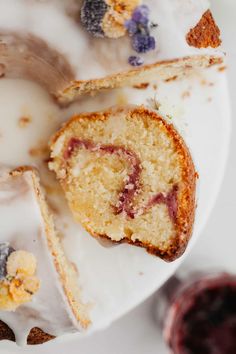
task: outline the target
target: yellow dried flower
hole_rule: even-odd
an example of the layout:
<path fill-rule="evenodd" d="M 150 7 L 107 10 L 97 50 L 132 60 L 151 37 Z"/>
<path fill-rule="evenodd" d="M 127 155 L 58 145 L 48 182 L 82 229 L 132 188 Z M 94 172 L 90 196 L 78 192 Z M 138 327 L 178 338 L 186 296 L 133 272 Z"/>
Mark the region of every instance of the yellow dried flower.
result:
<path fill-rule="evenodd" d="M 121 37 L 125 35 L 126 31 L 124 24 L 126 20 L 127 20 L 131 17 L 132 13 L 136 7 L 140 4 L 141 0 L 132 0 L 128 1 L 122 0 L 108 0 L 106 1 L 110 8 L 109 9 L 105 15 L 103 19 L 102 26 L 102 28 L 105 34 L 108 38 L 117 38 Z"/>
<path fill-rule="evenodd" d="M 7 273 L 6 278 L 0 282 L 0 310 L 13 311 L 20 305 L 30 301 L 33 295 L 38 291 L 40 284 L 39 279 L 34 275 L 36 270 L 36 259 L 33 254 L 25 251 L 19 250 L 21 251 L 15 251 L 10 254 L 8 258 L 6 267 Z"/>
<path fill-rule="evenodd" d="M 7 261 L 7 274 L 11 276 L 15 276 L 18 274 L 32 275 L 35 273 L 36 267 L 36 259 L 33 254 L 30 253 L 22 250 L 21 250 L 11 253 Z"/>
<path fill-rule="evenodd" d="M 35 277 L 28 277 L 24 278 L 15 278 L 15 279 L 11 281 L 9 288 L 9 292 L 15 302 L 19 304 L 22 304 L 31 300 L 32 296 L 39 288 L 39 280 Z"/>

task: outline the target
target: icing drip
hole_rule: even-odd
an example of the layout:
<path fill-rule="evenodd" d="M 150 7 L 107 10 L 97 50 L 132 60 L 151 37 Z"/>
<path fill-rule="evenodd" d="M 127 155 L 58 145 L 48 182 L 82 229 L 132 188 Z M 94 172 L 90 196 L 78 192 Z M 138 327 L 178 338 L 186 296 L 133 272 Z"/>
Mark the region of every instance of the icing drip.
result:
<path fill-rule="evenodd" d="M 122 146 L 108 145 L 97 144 L 89 140 L 85 140 L 76 138 L 71 138 L 69 141 L 64 153 L 64 159 L 67 160 L 71 158 L 75 150 L 83 148 L 91 152 L 95 152 L 111 154 L 115 154 L 122 157 L 127 160 L 130 166 L 130 172 L 127 177 L 125 184 L 119 195 L 119 199 L 117 205 L 113 206 L 114 214 L 118 215 L 124 212 L 129 218 L 134 219 L 136 216 L 141 215 L 148 211 L 152 207 L 159 204 L 164 204 L 167 206 L 170 219 L 175 223 L 176 222 L 178 207 L 177 198 L 178 186 L 174 185 L 169 193 L 166 195 L 159 193 L 151 198 L 144 207 L 134 208 L 133 205 L 133 199 L 140 191 L 140 180 L 142 168 L 141 163 L 137 155 L 132 151 Z"/>

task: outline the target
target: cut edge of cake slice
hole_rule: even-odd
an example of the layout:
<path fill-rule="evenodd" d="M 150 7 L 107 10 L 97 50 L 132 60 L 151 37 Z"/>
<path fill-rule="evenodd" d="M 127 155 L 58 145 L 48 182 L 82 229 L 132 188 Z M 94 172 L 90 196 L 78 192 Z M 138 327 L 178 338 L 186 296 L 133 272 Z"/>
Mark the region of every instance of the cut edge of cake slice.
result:
<path fill-rule="evenodd" d="M 115 243 L 127 243 L 145 248 L 150 253 L 167 261 L 173 261 L 183 254 L 186 248 L 192 232 L 194 221 L 196 204 L 195 199 L 196 180 L 197 176 L 191 155 L 184 141 L 175 128 L 158 114 L 142 106 L 126 106 L 124 107 L 114 107 L 102 112 L 86 113 L 75 116 L 65 124 L 61 130 L 54 135 L 51 142 L 51 159 L 48 167 L 55 172 L 64 190 L 68 203 L 76 221 L 80 222 L 85 229 L 93 236 L 101 240 L 109 240 Z M 130 205 L 123 201 L 119 197 L 119 202 L 122 206 L 114 204 L 113 198 L 109 206 L 112 217 L 105 220 L 104 223 L 117 225 L 122 224 L 121 230 L 126 233 L 113 236 L 105 232 L 98 231 L 99 227 L 95 227 L 92 221 L 97 213 L 96 208 L 92 206 L 85 216 L 83 210 L 83 202 L 86 208 L 89 198 L 84 197 L 83 182 L 79 190 L 74 172 L 79 173 L 76 165 L 79 160 L 83 161 L 83 156 L 76 158 L 76 150 L 89 150 L 101 155 L 115 153 L 118 160 L 113 163 L 118 164 L 121 155 L 138 170 L 139 178 L 145 178 L 147 182 L 148 170 L 145 166 L 151 161 L 142 161 L 142 152 L 133 150 L 135 143 L 132 139 L 132 133 L 141 143 L 142 129 L 140 129 L 138 137 L 135 131 L 135 125 L 128 127 L 131 133 L 129 141 L 125 141 L 120 135 L 115 141 L 124 141 L 116 146 L 107 138 L 103 138 L 102 124 L 112 126 L 119 131 L 122 119 L 137 120 L 143 127 L 147 126 L 158 127 L 159 131 L 167 137 L 167 143 L 173 147 L 177 158 L 172 161 L 171 152 L 169 167 L 175 160 L 179 163 L 179 185 L 171 183 L 170 188 L 164 183 L 164 191 L 157 194 L 150 193 L 151 199 L 145 201 L 142 213 L 137 205 L 136 211 L 129 206 L 135 203 L 131 200 Z M 166 213 L 174 224 L 173 234 L 167 238 L 167 243 L 161 238 L 160 244 L 152 242 L 147 235 L 147 241 L 139 238 L 137 232 L 132 229 L 132 219 L 142 217 L 150 206 L 148 203 L 152 200 L 154 203 L 166 205 L 166 211 L 161 210 L 167 223 Z M 127 191 L 133 188 L 132 183 L 137 187 L 139 181 L 131 176 L 127 176 L 131 185 L 126 185 L 122 179 L 119 183 L 125 186 L 123 192 L 128 194 L 132 200 L 138 196 Z M 90 128 L 98 122 L 99 136 L 93 133 L 86 134 L 86 127 Z M 170 171 L 170 180 L 175 178 L 175 173 Z M 94 197 L 94 206 L 100 198 Z M 99 158 L 97 168 L 103 163 Z M 115 199 L 118 197 L 120 190 L 117 190 Z M 97 208 L 104 207 L 98 203 Z M 117 122 L 112 122 L 114 116 Z M 116 132 L 110 132 L 111 137 Z M 127 164 L 120 169 L 127 168 Z M 169 170 L 165 173 L 169 177 Z M 152 229 L 152 236 L 156 231 Z M 101 220 L 104 220 L 101 211 Z M 83 175 L 83 181 L 87 181 Z M 67 158 L 72 158 L 71 162 Z M 157 224 L 156 229 L 160 229 Z"/>
<path fill-rule="evenodd" d="M 84 305 L 81 300 L 81 290 L 78 284 L 78 274 L 73 264 L 67 259 L 59 236 L 56 230 L 52 214 L 49 209 L 43 189 L 40 183 L 40 178 L 37 169 L 27 166 L 23 166 L 15 169 L 11 172 L 12 177 L 19 176 L 28 172 L 31 176 L 34 189 L 40 208 L 41 215 L 44 222 L 47 240 L 47 244 L 53 258 L 55 267 L 60 277 L 61 282 L 63 286 L 64 292 L 68 300 L 74 314 L 81 327 L 85 329 L 91 324 L 88 314 L 88 305 Z"/>
<path fill-rule="evenodd" d="M 60 294 L 61 300 L 65 302 L 65 308 L 64 313 L 71 311 L 67 313 L 69 327 L 69 320 L 72 326 L 78 331 L 87 329 L 91 323 L 89 316 L 90 304 L 84 304 L 81 298 L 81 289 L 79 283 L 77 271 L 75 267 L 66 256 L 61 241 L 60 236 L 57 231 L 54 224 L 54 219 L 46 200 L 45 194 L 40 182 L 40 177 L 36 168 L 29 166 L 22 166 L 12 170 L 7 169 L 6 173 L 13 181 L 25 178 L 31 189 L 34 196 L 43 226 L 44 232 L 41 234 L 42 242 L 48 250 L 48 254 L 51 259 L 49 262 L 54 270 L 55 282 L 59 282 L 60 286 L 55 283 L 55 287 Z M 35 321 L 35 326 L 31 327 L 27 335 L 27 344 L 31 345 L 44 343 L 55 338 L 55 334 L 45 332 L 45 328 L 39 328 L 41 322 L 47 327 L 46 318 L 43 317 L 43 323 L 40 319 Z M 20 336 L 15 325 L 12 328 L 11 324 L 15 321 L 2 313 L 0 324 L 0 340 L 5 340 L 16 341 L 23 344 L 24 338 Z M 41 285 L 46 280 L 40 278 Z M 25 198 L 20 193 L 18 198 Z M 37 259 L 38 264 L 44 260 Z M 22 321 L 22 326 L 27 324 Z M 18 323 L 20 319 L 16 319 L 16 323 Z M 57 328 L 61 325 L 57 323 Z M 48 269 L 49 274 L 52 270 Z M 31 307 L 34 308 L 33 302 Z M 25 308 L 20 311 L 25 311 Z M 19 316 L 24 316 L 23 313 Z M 15 316 L 13 312 L 13 317 Z"/>

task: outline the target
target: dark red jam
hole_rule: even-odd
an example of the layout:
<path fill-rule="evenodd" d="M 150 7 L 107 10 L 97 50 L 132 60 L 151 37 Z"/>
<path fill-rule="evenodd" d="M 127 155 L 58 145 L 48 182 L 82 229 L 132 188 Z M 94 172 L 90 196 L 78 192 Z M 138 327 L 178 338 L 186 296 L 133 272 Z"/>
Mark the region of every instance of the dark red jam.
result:
<path fill-rule="evenodd" d="M 119 193 L 119 199 L 116 206 L 113 206 L 115 215 L 125 212 L 128 217 L 134 218 L 134 213 L 131 205 L 132 201 L 138 190 L 139 186 L 141 170 L 141 164 L 139 159 L 137 155 L 133 152 L 121 146 L 110 145 L 96 144 L 88 140 L 83 140 L 75 138 L 72 138 L 69 142 L 66 150 L 64 156 L 65 159 L 69 159 L 73 153 L 76 148 L 83 148 L 92 152 L 96 152 L 109 154 L 113 154 L 121 156 L 127 160 L 130 166 L 130 171 L 127 177 L 126 183 L 123 188 Z"/>
<path fill-rule="evenodd" d="M 166 196 L 162 193 L 160 193 L 153 197 L 151 199 L 148 203 L 146 209 L 148 209 L 158 204 L 164 204 L 167 206 L 169 214 L 171 220 L 175 222 L 177 218 L 177 212 L 178 208 L 177 199 L 178 186 L 176 185 L 174 185 L 172 189 Z"/>
<path fill-rule="evenodd" d="M 232 276 L 228 274 L 222 274 L 219 276 L 204 278 L 193 283 L 179 293 L 175 299 L 168 313 L 164 332 L 165 338 L 175 354 L 236 354 L 236 276 Z"/>
<path fill-rule="evenodd" d="M 76 149 L 82 148 L 90 151 L 91 152 L 96 152 L 110 154 L 114 154 L 120 156 L 128 161 L 130 168 L 125 184 L 121 191 L 118 194 L 119 197 L 116 205 L 113 206 L 114 214 L 118 215 L 124 212 L 129 218 L 134 219 L 136 215 L 140 215 L 157 204 L 164 204 L 167 206 L 170 218 L 174 222 L 176 222 L 178 205 L 177 204 L 177 198 L 178 186 L 174 185 L 170 192 L 166 195 L 159 193 L 151 198 L 146 205 L 141 208 L 133 208 L 133 199 L 140 191 L 140 178 L 142 169 L 139 157 L 132 151 L 122 146 L 108 145 L 95 143 L 89 140 L 75 138 L 71 138 L 64 153 L 64 159 L 67 160 L 71 157 Z"/>

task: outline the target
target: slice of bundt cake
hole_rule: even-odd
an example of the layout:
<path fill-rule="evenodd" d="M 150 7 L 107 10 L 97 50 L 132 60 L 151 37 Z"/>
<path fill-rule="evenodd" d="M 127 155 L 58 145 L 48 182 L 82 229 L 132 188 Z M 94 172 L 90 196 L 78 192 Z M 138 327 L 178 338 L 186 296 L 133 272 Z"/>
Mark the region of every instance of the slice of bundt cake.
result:
<path fill-rule="evenodd" d="M 167 261 L 173 261 L 184 252 L 192 231 L 195 211 L 195 189 L 196 175 L 191 156 L 183 140 L 173 126 L 168 124 L 165 120 L 156 113 L 143 107 L 127 106 L 113 108 L 104 112 L 83 114 L 74 117 L 52 138 L 50 169 L 54 170 L 64 190 L 70 207 L 75 219 L 81 223 L 92 235 L 99 238 L 108 239 L 116 243 L 124 242 L 146 248 L 148 252 L 160 257 Z"/>
<path fill-rule="evenodd" d="M 57 336 L 67 333 L 72 333 L 87 327 L 90 323 L 87 306 L 81 301 L 81 290 L 78 285 L 78 275 L 74 267 L 65 256 L 60 240 L 54 227 L 53 220 L 46 203 L 36 170 L 29 167 L 23 167 L 11 172 L 7 171 L 1 172 L 0 181 L 0 208 L 1 220 L 0 243 L 0 339 L 16 340 L 17 344 L 40 344 Z"/>

